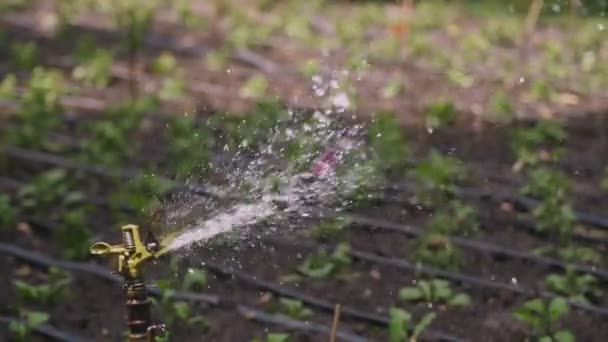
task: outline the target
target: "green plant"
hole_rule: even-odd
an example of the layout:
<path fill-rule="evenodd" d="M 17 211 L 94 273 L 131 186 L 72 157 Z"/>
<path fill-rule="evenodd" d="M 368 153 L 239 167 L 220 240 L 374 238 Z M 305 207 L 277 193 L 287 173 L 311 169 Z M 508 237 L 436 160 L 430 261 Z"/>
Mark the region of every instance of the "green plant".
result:
<path fill-rule="evenodd" d="M 17 78 L 14 74 L 7 74 L 4 78 L 0 84 L 0 100 L 12 100 L 16 98 Z"/>
<path fill-rule="evenodd" d="M 208 280 L 207 274 L 204 270 L 189 268 L 183 278 L 182 283 L 182 289 L 189 291 L 200 291 L 204 290 L 207 285 Z"/>
<path fill-rule="evenodd" d="M 566 138 L 566 134 L 559 122 L 548 120 L 542 120 L 533 127 L 517 129 L 513 135 L 511 144 L 517 160 L 514 169 L 520 170 L 528 166 L 536 166 L 542 161 L 558 161 L 562 156 L 564 151 L 561 145 Z"/>
<path fill-rule="evenodd" d="M 439 101 L 431 104 L 427 109 L 425 114 L 426 120 L 426 127 L 429 132 L 445 127 L 451 124 L 456 120 L 457 112 L 452 102 L 450 101 Z"/>
<path fill-rule="evenodd" d="M 32 41 L 27 42 L 19 42 L 15 43 L 10 46 L 11 60 L 11 64 L 18 69 L 26 70 L 30 70 L 36 67 L 38 63 L 38 49 L 36 43 Z"/>
<path fill-rule="evenodd" d="M 431 150 L 430 154 L 424 160 L 420 161 L 412 173 L 414 177 L 419 183 L 421 187 L 418 194 L 419 200 L 426 204 L 440 204 L 444 202 L 447 196 L 452 194 L 455 188 L 456 182 L 464 179 L 465 169 L 461 162 L 455 158 L 446 156 L 435 150 Z"/>
<path fill-rule="evenodd" d="M 380 96 L 385 99 L 391 99 L 396 97 L 404 93 L 405 89 L 405 84 L 403 80 L 396 78 L 388 80 L 380 92 Z"/>
<path fill-rule="evenodd" d="M 325 279 L 336 276 L 348 266 L 352 261 L 349 254 L 350 248 L 348 244 L 342 243 L 337 246 L 334 251 L 330 254 L 323 252 L 309 256 L 297 269 L 298 273 L 312 279 Z"/>
<path fill-rule="evenodd" d="M 534 169 L 528 173 L 528 184 L 522 188 L 521 192 L 525 195 L 529 195 L 540 199 L 541 203 L 537 207 L 533 209 L 532 214 L 536 222 L 536 229 L 540 232 L 555 232 L 562 240 L 566 240 L 573 232 L 575 225 L 575 217 L 574 212 L 568 200 L 568 191 L 569 187 L 566 177 L 560 173 L 546 168 L 541 167 Z"/>
<path fill-rule="evenodd" d="M 342 233 L 345 229 L 350 223 L 350 219 L 343 217 L 337 217 L 322 222 L 313 228 L 310 232 L 311 235 L 314 239 L 319 240 L 325 239 L 336 236 Z"/>
<path fill-rule="evenodd" d="M 202 173 L 208 169 L 210 141 L 209 142 L 210 134 L 204 127 L 197 126 L 193 117 L 189 115 L 184 115 L 170 121 L 169 128 L 169 160 L 178 176 L 188 176 L 198 173 Z"/>
<path fill-rule="evenodd" d="M 285 298 L 280 298 L 279 301 L 281 305 L 281 311 L 285 313 L 288 316 L 294 319 L 298 320 L 302 320 L 311 317 L 313 313 L 311 309 L 307 308 L 301 301 L 293 299 Z"/>
<path fill-rule="evenodd" d="M 180 327 L 193 327 L 197 326 L 205 329 L 209 329 L 209 323 L 203 316 L 195 314 L 191 306 L 188 302 L 176 300 L 174 299 L 175 291 L 167 287 L 161 286 L 159 282 L 159 287 L 161 291 L 159 298 L 151 298 L 152 304 L 160 310 L 167 325 L 172 328 Z"/>
<path fill-rule="evenodd" d="M 459 268 L 462 261 L 460 253 L 447 236 L 435 233 L 429 233 L 420 237 L 417 242 L 415 252 L 416 261 L 426 265 L 442 269 L 454 270 Z"/>
<path fill-rule="evenodd" d="M 376 154 L 378 158 L 380 166 L 383 170 L 391 170 L 400 171 L 404 169 L 407 163 L 407 159 L 409 154 L 406 141 L 398 123 L 395 114 L 391 112 L 378 112 L 374 118 L 368 130 L 368 140 L 373 150 Z"/>
<path fill-rule="evenodd" d="M 492 96 L 489 100 L 488 111 L 488 117 L 491 121 L 500 123 L 504 123 L 512 121 L 515 116 L 515 110 L 510 100 L 504 92 L 499 91 Z"/>
<path fill-rule="evenodd" d="M 44 312 L 30 311 L 20 313 L 23 319 L 24 320 L 20 320 L 12 321 L 9 325 L 9 330 L 15 342 L 23 342 L 30 341 L 32 331 L 36 328 L 46 323 L 49 319 L 49 314 Z"/>
<path fill-rule="evenodd" d="M 412 315 L 408 312 L 399 308 L 390 308 L 389 313 L 389 324 L 388 329 L 390 342 L 416 342 L 420 336 L 428 327 L 436 317 L 435 312 L 427 313 L 416 325 L 412 320 Z"/>
<path fill-rule="evenodd" d="M 441 279 L 433 279 L 429 281 L 424 280 L 418 281 L 414 287 L 405 287 L 399 290 L 399 297 L 405 301 L 418 302 L 425 302 L 431 304 L 438 304 L 452 306 L 465 306 L 470 305 L 471 299 L 469 295 L 465 293 L 454 293 L 448 281 Z"/>
<path fill-rule="evenodd" d="M 567 268 L 565 274 L 551 274 L 546 277 L 545 282 L 549 290 L 550 290 L 557 294 L 568 298 L 573 301 L 588 305 L 592 305 L 590 299 L 598 298 L 603 293 L 599 288 L 599 282 L 597 278 L 592 275 L 580 273 L 571 268 Z"/>
<path fill-rule="evenodd" d="M 140 97 L 127 102 L 109 110 L 106 114 L 107 119 L 102 121 L 98 121 L 87 127 L 87 136 L 91 137 L 85 141 L 82 147 L 83 152 L 81 156 L 88 162 L 109 167 L 117 167 L 122 165 L 126 158 L 133 155 L 137 149 L 132 138 L 138 128 L 141 121 L 144 115 L 155 108 L 157 104 L 154 99 L 146 97 Z"/>
<path fill-rule="evenodd" d="M 428 226 L 430 231 L 443 234 L 467 234 L 475 232 L 479 229 L 479 225 L 477 212 L 474 207 L 467 205 L 456 200 L 451 200 L 447 206 L 447 207 L 434 213 Z"/>
<path fill-rule="evenodd" d="M 82 54 L 78 59 L 78 65 L 72 70 L 72 75 L 76 80 L 84 82 L 85 84 L 93 86 L 97 88 L 105 88 L 108 84 L 110 80 L 110 73 L 111 67 L 114 61 L 112 54 L 108 51 L 104 49 L 98 49 L 90 53 Z"/>
<path fill-rule="evenodd" d="M 256 338 L 250 341 L 252 342 L 289 342 L 290 338 L 289 334 L 283 333 L 268 333 L 265 338 L 262 339 Z"/>
<path fill-rule="evenodd" d="M 19 190 L 18 195 L 22 210 L 35 213 L 48 215 L 47 219 L 55 219 L 61 214 L 62 210 L 68 209 L 76 204 L 81 203 L 83 197 L 82 193 L 72 190 L 72 186 L 67 173 L 64 169 L 52 169 L 36 176 L 30 183 L 25 185 Z"/>
<path fill-rule="evenodd" d="M 80 260 L 85 259 L 90 255 L 89 248 L 93 237 L 92 232 L 88 229 L 87 216 L 88 214 L 86 208 L 81 207 L 77 209 L 71 210 L 64 215 L 62 223 L 55 233 L 55 235 L 61 247 L 62 253 L 65 258 L 75 260 Z"/>
<path fill-rule="evenodd" d="M 10 197 L 6 194 L 0 194 L 0 233 L 8 232 L 15 227 L 18 212 L 11 204 Z"/>
<path fill-rule="evenodd" d="M 19 108 L 17 112 L 17 119 L 19 123 L 19 129 L 11 130 L 11 142 L 17 145 L 25 147 L 38 147 L 45 144 L 45 138 L 47 133 L 51 130 L 59 126 L 61 122 L 59 116 L 61 109 L 60 100 L 63 93 L 63 87 L 60 74 L 54 71 L 48 71 L 40 67 L 36 67 L 33 71 L 27 86 L 21 99 Z"/>
<path fill-rule="evenodd" d="M 151 172 L 145 172 L 133 178 L 126 187 L 114 193 L 110 197 L 110 201 L 113 207 L 117 209 L 128 203 L 134 210 L 134 214 L 138 216 L 140 219 L 149 218 L 154 211 L 158 208 L 158 200 L 168 193 L 176 184 Z"/>
<path fill-rule="evenodd" d="M 263 98 L 266 94 L 269 86 L 268 79 L 263 74 L 259 73 L 250 77 L 241 88 L 239 92 L 239 95 L 244 98 L 258 100 Z"/>
<path fill-rule="evenodd" d="M 554 298 L 549 302 L 538 299 L 533 299 L 525 302 L 521 308 L 517 309 L 514 313 L 515 318 L 528 325 L 534 330 L 539 342 L 570 342 L 575 340 L 574 336 L 570 331 L 564 330 L 557 330 L 556 323 L 569 312 L 569 307 L 565 299 L 561 298 Z"/>
<path fill-rule="evenodd" d="M 50 270 L 47 281 L 42 284 L 36 285 L 20 280 L 14 280 L 13 284 L 18 295 L 23 300 L 34 304 L 45 305 L 51 305 L 56 303 L 67 294 L 66 292 L 67 288 L 73 279 L 66 273 L 53 268 Z"/>

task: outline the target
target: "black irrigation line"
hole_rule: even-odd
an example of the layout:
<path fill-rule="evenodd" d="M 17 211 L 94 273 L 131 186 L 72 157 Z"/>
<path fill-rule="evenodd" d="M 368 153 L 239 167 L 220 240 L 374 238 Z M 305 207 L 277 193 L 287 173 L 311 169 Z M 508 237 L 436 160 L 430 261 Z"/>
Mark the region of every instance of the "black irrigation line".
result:
<path fill-rule="evenodd" d="M 136 169 L 122 169 L 112 170 L 107 168 L 73 160 L 56 154 L 20 148 L 20 147 L 11 146 L 4 149 L 4 153 L 8 156 L 12 158 L 30 162 L 38 163 L 75 170 L 82 171 L 98 176 L 109 178 L 119 178 L 125 180 L 129 180 L 142 173 Z M 503 192 L 499 193 L 493 193 L 469 187 L 456 187 L 455 194 L 462 197 L 472 197 L 480 199 L 492 199 L 500 202 L 505 201 L 520 205 L 527 210 L 535 208 L 540 202 L 537 200 L 523 196 Z M 591 214 L 578 211 L 574 211 L 578 221 L 582 223 L 594 226 L 603 230 L 608 230 L 608 219 Z M 184 189 L 201 195 L 210 196 L 212 194 L 201 189 L 196 189 L 178 184 L 174 181 L 164 177 L 164 180 L 175 184 L 177 189 Z M 413 191 L 412 185 L 400 184 L 390 188 L 393 190 L 409 192 Z"/>
<path fill-rule="evenodd" d="M 521 195 L 508 191 L 502 191 L 492 192 L 470 187 L 456 186 L 454 189 L 455 196 L 467 198 L 473 198 L 481 200 L 492 200 L 496 202 L 508 202 L 520 207 L 528 211 L 535 209 L 542 201 L 529 197 Z M 608 230 L 608 218 L 602 217 L 592 214 L 583 212 L 578 210 L 574 210 L 574 214 L 578 222 L 598 228 L 602 230 Z M 391 186 L 390 190 L 394 190 L 407 192 L 411 192 L 415 190 L 411 185 L 403 183 Z"/>
<path fill-rule="evenodd" d="M 109 270 L 103 267 L 93 263 L 82 263 L 57 260 L 43 254 L 36 252 L 29 251 L 17 246 L 4 243 L 0 243 L 0 253 L 7 254 L 24 262 L 46 268 L 53 267 L 61 268 L 69 271 L 73 271 L 90 274 L 110 281 L 119 284 L 123 284 L 123 279 Z M 310 322 L 299 321 L 276 315 L 271 315 L 247 306 L 238 304 L 235 309 L 246 318 L 252 320 L 264 323 L 282 326 L 288 329 L 301 331 L 305 333 L 328 333 L 332 330 L 328 327 Z M 198 302 L 216 306 L 220 305 L 223 301 L 219 296 L 183 291 L 176 291 L 172 296 L 172 300 L 182 300 L 190 302 Z M 69 339 L 69 335 L 65 334 L 65 338 L 61 337 L 61 332 L 54 331 L 52 327 L 41 326 L 41 333 L 61 341 L 69 342 L 84 341 L 80 339 Z M 342 340 L 352 342 L 364 342 L 368 341 L 366 338 L 342 331 L 338 329 L 337 334 Z M 155 287 L 147 287 L 148 292 L 152 295 L 157 297 L 161 295 L 160 290 Z"/>
<path fill-rule="evenodd" d="M 355 259 L 380 265 L 389 266 L 400 270 L 428 275 L 434 277 L 438 277 L 458 282 L 465 283 L 482 288 L 487 288 L 499 291 L 506 291 L 527 297 L 534 297 L 538 296 L 550 299 L 560 297 L 548 291 L 536 290 L 530 289 L 506 283 L 497 282 L 474 276 L 434 268 L 418 264 L 414 264 L 404 260 L 396 258 L 380 256 L 372 253 L 350 250 L 349 255 Z M 268 237 L 265 241 L 278 246 L 291 247 L 295 246 L 312 250 L 318 250 L 321 246 L 313 242 L 304 242 L 298 241 L 297 243 Z M 594 314 L 604 316 L 608 316 L 608 308 L 581 304 L 570 300 L 567 300 L 571 307 Z M 332 249 L 336 247 L 330 246 L 326 247 Z"/>
<path fill-rule="evenodd" d="M 132 178 L 139 174 L 136 170 L 125 169 L 117 171 L 113 171 L 102 167 L 92 166 L 87 164 L 75 162 L 67 158 L 42 152 L 32 151 L 14 147 L 10 147 L 6 151 L 9 156 L 29 161 L 63 167 L 70 169 L 81 170 L 99 176 L 112 178 L 117 177 L 127 180 Z M 548 266 L 564 269 L 568 266 L 571 266 L 577 270 L 593 274 L 604 279 L 608 279 L 608 270 L 603 269 L 590 266 L 574 264 L 566 264 L 556 259 L 534 255 L 495 245 L 479 241 L 455 237 L 450 238 L 455 244 L 500 256 L 506 256 L 536 262 Z M 421 230 L 410 226 L 348 214 L 358 223 L 401 232 L 411 235 L 421 235 Z M 199 188 L 189 188 L 185 186 L 180 186 L 199 195 L 217 197 L 217 195 Z M 2 181 L 13 186 L 16 182 L 10 179 L 3 177 Z M 478 191 L 480 197 L 486 195 Z M 596 239 L 589 238 L 589 240 L 595 241 Z"/>
<path fill-rule="evenodd" d="M 310 334 L 316 334 L 331 335 L 332 328 L 312 322 L 295 320 L 282 315 L 275 315 L 267 313 L 245 305 L 237 305 L 237 311 L 248 320 L 256 321 L 260 323 L 280 326 L 290 330 L 295 330 L 309 333 Z M 344 331 L 337 330 L 336 335 L 340 340 L 350 342 L 366 342 L 370 339 Z"/>
<path fill-rule="evenodd" d="M 580 264 L 570 263 L 566 263 L 554 258 L 540 256 L 525 252 L 512 249 L 489 243 L 471 239 L 458 237 L 450 237 L 450 240 L 456 245 L 468 248 L 469 249 L 487 253 L 499 257 L 505 257 L 529 261 L 549 267 L 553 267 L 561 269 L 572 268 L 575 270 L 591 274 L 608 281 L 608 270 L 602 268 Z M 336 215 L 349 219 L 352 223 L 364 226 L 371 229 L 380 229 L 388 231 L 396 232 L 411 236 L 417 237 L 425 234 L 425 230 L 414 226 L 374 218 L 366 217 L 354 214 L 346 214 L 344 215 Z"/>
<path fill-rule="evenodd" d="M 74 262 L 70 261 L 58 260 L 35 251 L 29 251 L 17 246 L 0 242 L 0 253 L 9 255 L 27 263 L 46 268 L 55 267 L 76 272 L 93 275 L 100 278 L 105 279 L 118 284 L 123 284 L 124 282 L 122 278 L 106 268 L 94 263 Z M 173 298 L 180 300 L 186 300 L 194 302 L 199 302 L 211 305 L 220 305 L 220 299 L 218 296 L 184 291 L 177 291 Z M 157 287 L 148 287 L 149 294 L 159 297 L 161 293 Z"/>
<path fill-rule="evenodd" d="M 82 342 L 86 341 L 86 340 L 71 334 L 57 329 L 52 326 L 47 324 L 37 326 L 32 329 L 37 334 L 43 336 L 55 341 L 66 342 Z M 0 323 L 7 325 L 9 325 L 12 323 L 26 323 L 21 320 L 16 318 L 6 317 L 0 317 Z"/>
<path fill-rule="evenodd" d="M 206 269 L 220 276 L 233 278 L 250 286 L 285 297 L 296 299 L 310 306 L 326 312 L 333 312 L 335 308 L 334 303 L 318 298 L 287 288 L 278 285 L 274 283 L 262 280 L 257 277 L 244 272 L 238 271 L 233 268 L 225 268 L 218 264 L 206 261 L 204 265 Z M 389 322 L 389 318 L 379 315 L 357 310 L 347 306 L 341 306 L 341 312 L 342 316 L 368 323 L 380 326 L 388 326 Z M 426 330 L 425 337 L 445 341 L 462 341 L 462 339 L 445 333 L 431 330 Z"/>

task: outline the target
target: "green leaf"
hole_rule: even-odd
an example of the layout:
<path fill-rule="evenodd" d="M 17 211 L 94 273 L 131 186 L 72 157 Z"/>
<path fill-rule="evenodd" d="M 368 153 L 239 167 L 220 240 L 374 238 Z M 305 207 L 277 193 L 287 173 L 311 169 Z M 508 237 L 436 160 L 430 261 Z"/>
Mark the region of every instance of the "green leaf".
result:
<path fill-rule="evenodd" d="M 183 284 L 183 289 L 189 291 L 198 290 L 202 290 L 206 286 L 207 282 L 207 273 L 203 270 L 189 269 L 184 277 Z"/>
<path fill-rule="evenodd" d="M 403 342 L 408 335 L 408 331 L 411 320 L 411 314 L 406 311 L 399 308 L 390 308 L 389 313 L 389 342 Z"/>
<path fill-rule="evenodd" d="M 462 293 L 461 293 L 452 297 L 447 303 L 451 306 L 467 306 L 471 304 L 471 299 L 469 295 Z"/>
<path fill-rule="evenodd" d="M 563 330 L 556 332 L 553 336 L 553 340 L 556 342 L 573 342 L 576 340 L 574 335 L 572 332 Z"/>
<path fill-rule="evenodd" d="M 289 340 L 289 335 L 284 333 L 271 333 L 267 335 L 266 342 L 288 342 Z"/>
<path fill-rule="evenodd" d="M 569 306 L 566 300 L 563 298 L 557 297 L 559 298 L 555 298 L 550 302 L 549 306 L 548 311 L 549 316 L 548 317 L 551 322 L 557 321 L 561 317 L 569 312 Z"/>
<path fill-rule="evenodd" d="M 411 341 L 415 341 L 421 335 L 423 331 L 427 329 L 428 327 L 436 317 L 436 313 L 432 312 L 431 313 L 427 313 L 416 325 L 413 330 L 412 335 L 410 339 Z"/>
<path fill-rule="evenodd" d="M 40 312 L 32 311 L 33 312 L 28 312 L 27 317 L 27 324 L 31 327 L 33 328 L 41 325 L 45 323 L 49 320 L 49 314 L 44 312 Z"/>
<path fill-rule="evenodd" d="M 421 290 L 419 288 L 415 287 L 406 287 L 399 290 L 399 296 L 402 300 L 411 301 L 418 301 L 424 298 Z"/>

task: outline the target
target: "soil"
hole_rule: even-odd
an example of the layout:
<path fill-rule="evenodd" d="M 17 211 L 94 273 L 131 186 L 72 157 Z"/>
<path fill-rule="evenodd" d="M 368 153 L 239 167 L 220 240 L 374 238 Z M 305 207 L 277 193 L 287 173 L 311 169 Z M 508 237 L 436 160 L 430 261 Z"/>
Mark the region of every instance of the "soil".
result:
<path fill-rule="evenodd" d="M 474 302 L 470 307 L 460 308 L 406 303 L 398 299 L 399 288 L 429 277 L 383 264 L 357 260 L 348 268 L 349 279 L 283 281 L 283 277 L 292 273 L 312 251 L 306 244 L 313 241 L 307 231 L 318 221 L 306 220 L 273 236 L 273 240 L 265 237 L 200 246 L 179 256 L 184 267 L 204 268 L 205 263 L 212 263 L 303 294 L 371 314 L 386 316 L 390 307 L 396 306 L 409 310 L 416 319 L 433 310 L 438 316 L 429 329 L 470 341 L 522 341 L 533 336 L 529 329 L 513 318 L 512 314 L 528 297 L 513 292 L 474 286 L 466 282 L 453 282 L 454 290 L 468 293 Z M 477 88 L 459 91 L 454 97 L 462 115 L 454 125 L 429 134 L 421 123 L 425 105 L 431 99 L 445 96 L 452 91 L 440 74 L 411 61 L 403 63 L 375 65 L 369 80 L 358 83 L 361 98 L 370 98 L 357 109 L 364 120 L 374 112 L 389 105 L 399 115 L 414 158 L 421 158 L 432 148 L 458 157 L 469 170 L 467 185 L 489 192 L 517 191 L 524 178 L 512 169 L 514 162 L 509 143 L 512 129 L 538 117 L 503 125 L 481 122 L 477 114 L 479 103 L 485 103 L 494 86 L 491 75 Z M 600 215 L 608 213 L 607 194 L 597 187 L 608 161 L 605 125 L 598 125 L 607 119 L 604 96 L 582 97 L 580 106 L 551 106 L 567 129 L 566 156 L 559 166 L 573 181 L 573 203 L 577 210 Z M 220 305 L 194 304 L 194 310 L 208 321 L 208 329 L 179 326 L 170 327 L 172 341 L 246 341 L 263 337 L 266 333 L 290 330 L 248 319 L 237 312 L 236 305 L 244 305 L 272 312 L 278 305 L 279 295 L 234 277 L 226 277 L 210 270 L 208 287 L 201 292 L 220 296 Z M 125 337 L 124 294 L 121 286 L 88 274 L 75 273 L 66 298 L 53 305 L 39 307 L 51 315 L 49 325 L 91 341 L 119 341 Z M 239 112 L 250 107 L 251 101 L 237 98 L 238 90 L 243 81 L 257 71 L 241 62 L 231 62 L 229 74 L 205 70 L 200 63 L 201 56 L 188 50 L 178 55 L 181 67 L 188 71 L 189 84 L 208 91 L 192 91 L 181 103 L 164 103 L 160 111 L 166 113 L 195 109 L 202 118 L 214 111 L 231 110 Z M 547 244 L 547 237 L 531 233 L 520 220 L 520 211 L 506 210 L 503 204 L 478 199 L 470 202 L 483 214 L 480 231 L 466 237 L 522 251 L 529 251 Z M 463 274 L 537 291 L 546 290 L 544 278 L 555 270 L 537 264 L 493 256 L 470 250 L 463 250 Z M 353 250 L 415 262 L 412 251 L 416 244 L 412 237 L 353 224 L 338 237 L 323 241 L 327 246 L 347 241 Z M 36 39 L 45 64 L 55 65 L 75 48 L 71 39 L 57 41 L 43 34 L 43 30 L 24 14 L 2 19 L 8 40 Z M 16 278 L 34 281 L 44 279 L 45 271 L 15 258 L 2 255 L 0 259 L 0 316 L 13 316 L 19 300 L 11 283 Z M 61 259 L 61 251 L 47 224 L 37 225 L 23 217 L 19 230 L 1 236 L 0 241 Z M 399 200 L 351 210 L 355 214 L 423 227 L 432 211 L 420 210 L 407 204 L 407 196 Z M 320 104 L 309 92 L 309 84 L 293 72 L 279 72 L 269 76 L 272 91 L 286 103 L 312 109 Z M 578 341 L 604 341 L 608 333 L 605 316 L 573 308 L 561 325 L 575 333 Z M 381 102 L 376 95 L 381 81 L 396 72 L 406 73 L 415 85 L 409 98 Z M 115 76 L 105 90 L 82 88 L 78 95 L 80 99 L 92 97 L 106 104 L 115 103 L 128 94 L 128 81 Z M 387 341 L 387 328 L 344 314 L 338 328 L 378 341 Z M 162 150 L 164 143 L 154 135 L 160 130 L 157 121 L 151 119 L 139 138 L 146 143 L 147 153 L 132 165 L 142 167 L 156 160 L 155 151 Z M 116 240 L 118 224 L 107 208 L 99 208 L 90 226 L 99 240 Z M 0 176 L 25 182 L 46 166 L 9 159 L 3 162 Z M 288 70 L 294 70 L 295 54 L 287 47 L 261 49 L 255 52 Z M 76 106 L 67 107 L 67 114 L 76 119 L 76 125 L 60 133 L 77 138 L 81 123 L 98 117 L 98 111 L 86 109 L 80 100 Z M 147 280 L 151 285 L 164 278 L 176 279 L 165 259 L 150 267 Z M 90 197 L 103 197 L 112 191 L 114 184 L 101 179 L 89 179 L 87 187 Z M 93 18 L 87 32 L 97 37 L 100 43 L 115 46 L 118 39 L 97 28 L 104 26 Z M 333 312 L 314 308 L 308 321 L 330 327 Z M 296 332 L 291 333 L 292 341 L 328 341 L 328 334 Z M 195 36 L 197 50 L 217 47 L 222 42 L 217 38 Z M 156 31 L 174 40 L 185 31 L 168 24 L 159 24 Z M 578 242 L 592 247 L 605 256 L 599 267 L 608 268 L 606 243 Z M 600 286 L 605 294 L 592 304 L 608 310 L 608 287 L 604 278 Z M 149 62 L 160 50 L 148 47 L 142 56 L 141 64 Z M 543 111 L 547 104 L 520 104 L 534 114 Z M 0 326 L 0 341 L 10 337 L 5 326 Z M 140 79 L 149 78 L 154 86 L 154 78 L 143 70 Z M 4 192 L 14 195 L 16 190 L 1 185 Z M 326 62 L 339 64 L 339 57 L 332 57 Z M 5 59 L 9 52 L 2 47 L 0 57 Z M 167 320 L 155 310 L 156 320 Z M 109 267 L 103 260 L 93 260 Z M 33 336 L 32 341 L 45 339 Z M 523 92 L 515 87 L 513 93 Z M 124 67 L 124 59 L 117 64 Z"/>

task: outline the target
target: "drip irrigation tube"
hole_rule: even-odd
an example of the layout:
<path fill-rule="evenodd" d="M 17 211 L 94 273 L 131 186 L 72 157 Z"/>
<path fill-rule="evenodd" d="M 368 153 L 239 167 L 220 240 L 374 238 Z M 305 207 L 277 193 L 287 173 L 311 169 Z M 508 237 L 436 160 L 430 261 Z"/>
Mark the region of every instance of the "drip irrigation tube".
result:
<path fill-rule="evenodd" d="M 6 254 L 31 264 L 46 268 L 52 267 L 56 267 L 67 270 L 93 275 L 110 281 L 119 284 L 123 284 L 123 279 L 119 276 L 115 274 L 110 270 L 93 263 L 87 263 L 66 261 L 58 260 L 40 253 L 26 250 L 17 246 L 0 242 L 0 253 Z M 183 300 L 194 301 L 214 305 L 220 305 L 220 299 L 218 296 L 184 291 L 177 291 L 172 298 L 179 300 Z M 148 291 L 151 295 L 159 297 L 161 293 L 159 289 L 155 287 L 148 287 Z"/>
<path fill-rule="evenodd" d="M 596 267 L 579 264 L 569 263 L 565 263 L 557 259 L 535 255 L 528 253 L 476 240 L 468 239 L 457 237 L 450 237 L 450 240 L 456 245 L 497 256 L 501 256 L 529 261 L 550 267 L 554 267 L 562 269 L 571 268 L 578 271 L 591 274 L 608 281 L 608 270 Z M 372 229 L 381 229 L 400 233 L 411 236 L 420 236 L 424 234 L 424 230 L 420 228 L 408 225 L 352 214 L 342 215 L 347 218 L 353 223 L 368 227 Z"/>
<path fill-rule="evenodd" d="M 113 170 L 103 167 L 74 161 L 59 155 L 11 146 L 5 149 L 5 152 L 9 157 L 26 161 L 86 172 L 98 176 L 108 178 L 119 178 L 125 180 L 130 180 L 143 173 L 136 169 L 127 169 Z M 507 193 L 495 194 L 473 188 L 463 187 L 457 187 L 455 192 L 457 196 L 468 197 L 472 197 L 484 199 L 490 198 L 499 201 L 504 201 L 519 204 L 527 210 L 532 209 L 538 205 L 539 201 L 526 197 Z M 608 230 L 608 218 L 601 217 L 591 214 L 578 211 L 574 211 L 578 222 L 590 225 L 603 230 Z M 217 196 L 212 193 L 199 188 L 192 187 L 180 184 L 168 178 L 161 178 L 161 179 L 175 185 L 175 191 L 184 190 L 203 196 Z M 403 184 L 390 187 L 390 190 L 410 192 L 414 189 L 409 185 Z M 596 239 L 589 238 L 591 241 Z"/>
<path fill-rule="evenodd" d="M 46 337 L 56 341 L 65 342 L 83 342 L 86 340 L 79 337 L 75 336 L 70 333 L 59 330 L 48 324 L 45 324 L 33 327 L 33 331 L 38 334 Z M 0 317 L 0 323 L 7 325 L 9 325 L 12 323 L 20 323 L 27 324 L 19 319 L 7 317 Z"/>
<path fill-rule="evenodd" d="M 326 326 L 307 321 L 294 320 L 282 315 L 274 315 L 243 305 L 238 305 L 237 310 L 241 315 L 250 320 L 253 320 L 261 323 L 281 326 L 291 330 L 302 331 L 311 334 L 316 334 L 331 335 L 331 328 Z M 369 339 L 345 331 L 337 330 L 336 334 L 342 341 L 353 342 L 367 342 Z"/>
<path fill-rule="evenodd" d="M 209 262 L 205 262 L 205 268 L 216 274 L 221 276 L 234 278 L 244 283 L 262 290 L 271 292 L 281 296 L 296 299 L 312 307 L 328 312 L 333 312 L 335 305 L 331 302 L 304 294 L 297 291 L 280 286 L 273 283 L 258 279 L 257 277 L 232 269 L 227 269 L 217 264 Z M 387 326 L 389 323 L 389 318 L 382 316 L 357 310 L 347 306 L 342 306 L 341 310 L 341 314 L 345 317 L 381 326 Z M 443 341 L 463 341 L 460 338 L 436 331 L 428 330 L 424 335 L 429 338 L 437 339 Z"/>
<path fill-rule="evenodd" d="M 40 253 L 28 251 L 16 246 L 3 243 L 0 243 L 0 253 L 7 254 L 25 262 L 46 268 L 51 267 L 57 267 L 65 270 L 74 271 L 91 274 L 119 284 L 123 282 L 121 277 L 114 274 L 109 270 L 95 264 L 80 263 L 56 260 Z M 286 328 L 301 331 L 307 333 L 318 333 L 329 334 L 331 328 L 309 322 L 305 322 L 294 320 L 280 316 L 270 315 L 250 307 L 242 305 L 237 305 L 236 310 L 246 318 L 260 322 L 282 326 Z M 182 300 L 190 302 L 200 302 L 217 306 L 221 302 L 220 297 L 213 295 L 208 295 L 191 292 L 181 291 L 177 291 L 171 296 L 172 300 Z M 84 340 L 78 338 L 72 337 L 68 334 L 59 331 L 49 326 L 39 326 L 36 331 L 41 334 L 65 342 L 79 342 Z M 339 330 L 337 334 L 343 341 L 358 342 L 365 342 L 369 340 L 363 337 Z M 160 290 L 153 287 L 148 287 L 148 292 L 154 296 L 160 296 Z M 15 319 L 0 317 L 0 322 L 9 323 Z"/>
<path fill-rule="evenodd" d="M 546 291 L 534 290 L 506 283 L 496 282 L 482 278 L 443 270 L 417 264 L 413 264 L 404 260 L 395 258 L 389 258 L 370 253 L 350 250 L 348 255 L 358 260 L 396 268 L 403 271 L 425 274 L 433 277 L 437 277 L 468 284 L 482 288 L 489 288 L 498 291 L 506 291 L 527 297 L 539 296 L 545 298 L 552 299 L 560 296 Z M 316 243 L 290 242 L 273 238 L 268 238 L 263 241 L 265 241 L 278 246 L 291 247 L 295 246 L 311 250 L 315 250 L 322 247 Z M 608 316 L 608 308 L 582 304 L 571 300 L 567 300 L 570 306 L 593 314 L 604 316 Z M 333 250 L 336 246 L 327 246 L 328 249 Z"/>

